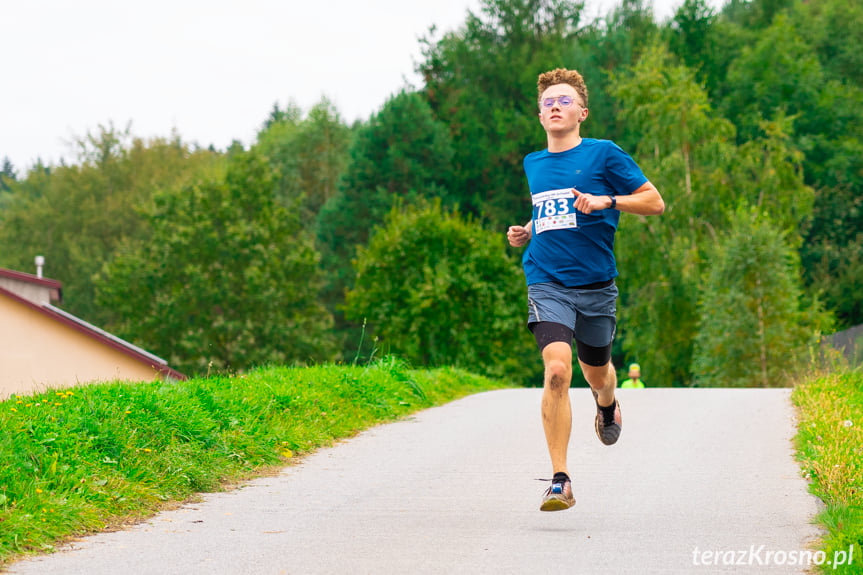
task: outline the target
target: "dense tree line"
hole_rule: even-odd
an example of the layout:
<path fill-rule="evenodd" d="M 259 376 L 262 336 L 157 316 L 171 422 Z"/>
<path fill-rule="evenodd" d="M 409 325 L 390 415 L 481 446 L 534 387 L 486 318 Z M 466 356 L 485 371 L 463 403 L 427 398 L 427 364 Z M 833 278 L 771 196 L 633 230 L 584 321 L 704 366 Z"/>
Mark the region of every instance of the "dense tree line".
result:
<path fill-rule="evenodd" d="M 861 0 L 732 0 L 716 12 L 703 0 L 685 0 L 670 20 L 658 23 L 644 0 L 626 0 L 602 18 L 586 21 L 582 4 L 571 0 L 486 0 L 457 30 L 438 35 L 433 28 L 422 42 L 421 87 L 393 94 L 369 120 L 348 126 L 326 99 L 308 111 L 275 105 L 250 147 L 235 144 L 225 151 L 197 149 L 176 136 L 144 142 L 110 125 L 82 139 L 76 163 L 18 169 L 5 159 L 0 172 L 0 265 L 28 271 L 36 254 L 47 256 L 49 276 L 62 280 L 68 310 L 158 353 L 192 374 L 212 369 L 240 370 L 270 362 L 350 361 L 390 351 L 423 365 L 453 364 L 523 382 L 537 382 L 541 366 L 525 327 L 526 305 L 519 251 L 505 246 L 506 226 L 529 219 L 530 203 L 521 165 L 524 155 L 546 145 L 536 114 L 536 76 L 551 67 L 577 68 L 587 78 L 590 114 L 583 135 L 615 140 L 635 158 L 666 198 L 667 212 L 659 219 L 622 215 L 617 247 L 621 301 L 614 362 L 640 361 L 652 385 L 781 385 L 821 333 L 863 322 L 863 41 Z"/>

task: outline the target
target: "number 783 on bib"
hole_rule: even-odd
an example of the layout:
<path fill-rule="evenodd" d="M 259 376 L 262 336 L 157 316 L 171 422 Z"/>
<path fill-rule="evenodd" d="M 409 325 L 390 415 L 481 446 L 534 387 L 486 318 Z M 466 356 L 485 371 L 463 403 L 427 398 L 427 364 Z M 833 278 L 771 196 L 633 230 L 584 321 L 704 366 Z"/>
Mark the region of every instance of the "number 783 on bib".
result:
<path fill-rule="evenodd" d="M 577 227 L 576 211 L 574 209 L 574 195 L 571 188 L 542 192 L 532 196 L 534 211 L 534 232 L 538 234 L 548 230 L 561 229 L 571 229 Z"/>

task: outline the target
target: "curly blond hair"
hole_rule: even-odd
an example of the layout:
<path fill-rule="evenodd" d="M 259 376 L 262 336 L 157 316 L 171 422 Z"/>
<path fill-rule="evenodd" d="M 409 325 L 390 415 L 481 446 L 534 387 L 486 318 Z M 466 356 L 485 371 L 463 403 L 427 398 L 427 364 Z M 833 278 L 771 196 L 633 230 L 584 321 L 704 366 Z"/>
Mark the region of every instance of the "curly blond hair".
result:
<path fill-rule="evenodd" d="M 567 84 L 573 87 L 582 101 L 581 103 L 586 109 L 588 106 L 588 91 L 584 79 L 580 73 L 574 70 L 570 70 L 563 68 L 559 68 L 545 72 L 539 75 L 537 84 L 538 90 L 538 98 L 542 97 L 543 92 L 551 86 L 559 84 Z"/>

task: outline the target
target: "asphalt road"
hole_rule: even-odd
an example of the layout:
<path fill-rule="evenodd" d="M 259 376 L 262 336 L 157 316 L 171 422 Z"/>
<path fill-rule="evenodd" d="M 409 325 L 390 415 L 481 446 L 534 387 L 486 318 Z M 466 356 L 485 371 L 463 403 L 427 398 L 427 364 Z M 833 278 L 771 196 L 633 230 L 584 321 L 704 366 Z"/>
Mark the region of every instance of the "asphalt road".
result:
<path fill-rule="evenodd" d="M 623 435 L 616 446 L 604 447 L 593 434 L 594 405 L 588 389 L 572 389 L 574 426 L 568 454 L 577 506 L 564 512 L 542 513 L 538 509 L 546 484 L 534 479 L 551 477 L 539 412 L 541 390 L 505 390 L 476 395 L 367 432 L 309 456 L 276 476 L 257 479 L 234 491 L 203 496 L 203 500 L 157 516 L 128 530 L 84 538 L 53 554 L 12 564 L 7 571 L 14 574 L 111 575 L 161 574 L 523 573 L 598 574 L 805 573 L 807 567 L 799 565 L 818 530 L 811 522 L 821 503 L 809 493 L 793 457 L 794 416 L 788 390 L 655 389 L 618 391 L 624 422 Z"/>

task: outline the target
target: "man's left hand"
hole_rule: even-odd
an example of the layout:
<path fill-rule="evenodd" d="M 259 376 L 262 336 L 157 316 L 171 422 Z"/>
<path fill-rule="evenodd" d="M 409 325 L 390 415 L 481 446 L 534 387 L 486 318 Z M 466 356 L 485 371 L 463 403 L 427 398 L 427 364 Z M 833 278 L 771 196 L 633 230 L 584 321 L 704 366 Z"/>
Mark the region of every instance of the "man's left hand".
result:
<path fill-rule="evenodd" d="M 573 188 L 573 193 L 576 198 L 574 205 L 575 208 L 586 215 L 591 213 L 609 208 L 611 204 L 611 200 L 610 196 L 597 196 L 589 194 L 584 194 Z"/>

